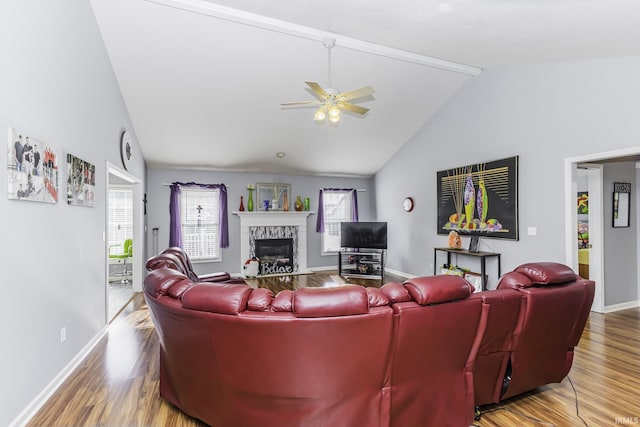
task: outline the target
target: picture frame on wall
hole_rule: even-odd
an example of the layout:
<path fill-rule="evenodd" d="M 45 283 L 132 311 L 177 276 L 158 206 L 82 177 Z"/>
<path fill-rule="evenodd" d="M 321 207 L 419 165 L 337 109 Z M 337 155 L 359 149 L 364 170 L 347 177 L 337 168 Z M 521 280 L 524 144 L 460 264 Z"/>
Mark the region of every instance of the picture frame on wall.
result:
<path fill-rule="evenodd" d="M 612 226 L 615 228 L 621 228 L 630 227 L 630 213 L 631 183 L 615 182 L 614 184 L 612 218 Z"/>
<path fill-rule="evenodd" d="M 288 210 L 289 206 L 285 210 L 285 204 L 289 204 L 291 199 L 291 184 L 285 183 L 256 183 L 256 196 L 258 204 L 258 210 L 268 210 L 277 211 Z"/>
<path fill-rule="evenodd" d="M 71 154 L 67 154 L 67 204 L 74 205 L 93 207 L 95 202 L 95 180 L 96 176 L 95 165 L 85 161 Z"/>
<path fill-rule="evenodd" d="M 9 127 L 8 136 L 7 165 L 8 175 L 8 199 L 21 200 L 50 203 L 58 203 L 59 186 L 58 182 L 59 178 L 58 157 L 55 149 L 41 140 L 35 138 L 27 132 Z"/>
<path fill-rule="evenodd" d="M 518 155 L 493 161 L 463 166 L 437 172 L 437 234 L 448 235 L 452 230 L 462 235 L 519 240 L 518 207 Z"/>

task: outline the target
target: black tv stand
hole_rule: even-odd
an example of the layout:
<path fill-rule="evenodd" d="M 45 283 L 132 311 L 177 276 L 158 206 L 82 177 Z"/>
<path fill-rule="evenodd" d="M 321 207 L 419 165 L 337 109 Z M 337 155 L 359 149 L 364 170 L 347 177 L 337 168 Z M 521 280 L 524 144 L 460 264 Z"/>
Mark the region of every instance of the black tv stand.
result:
<path fill-rule="evenodd" d="M 384 277 L 384 249 L 352 248 L 342 248 L 338 254 L 338 271 L 340 276 L 346 278 L 378 279 L 382 281 Z"/>

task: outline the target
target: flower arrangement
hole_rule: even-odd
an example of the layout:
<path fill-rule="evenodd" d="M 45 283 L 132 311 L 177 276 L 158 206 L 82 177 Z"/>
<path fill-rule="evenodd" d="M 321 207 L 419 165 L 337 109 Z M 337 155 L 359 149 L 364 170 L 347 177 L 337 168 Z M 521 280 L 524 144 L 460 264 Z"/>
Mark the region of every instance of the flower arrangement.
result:
<path fill-rule="evenodd" d="M 255 188 L 254 184 L 248 184 L 247 187 L 248 190 L 254 190 Z"/>

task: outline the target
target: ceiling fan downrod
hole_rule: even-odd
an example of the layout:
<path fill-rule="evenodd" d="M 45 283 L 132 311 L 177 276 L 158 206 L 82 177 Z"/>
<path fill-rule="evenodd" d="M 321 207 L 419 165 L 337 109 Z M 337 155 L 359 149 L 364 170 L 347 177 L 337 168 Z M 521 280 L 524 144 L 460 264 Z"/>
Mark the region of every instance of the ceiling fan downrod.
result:
<path fill-rule="evenodd" d="M 328 87 L 332 89 L 331 70 L 331 49 L 335 46 L 336 40 L 333 38 L 324 38 L 323 41 L 323 45 L 327 48 L 328 54 Z"/>

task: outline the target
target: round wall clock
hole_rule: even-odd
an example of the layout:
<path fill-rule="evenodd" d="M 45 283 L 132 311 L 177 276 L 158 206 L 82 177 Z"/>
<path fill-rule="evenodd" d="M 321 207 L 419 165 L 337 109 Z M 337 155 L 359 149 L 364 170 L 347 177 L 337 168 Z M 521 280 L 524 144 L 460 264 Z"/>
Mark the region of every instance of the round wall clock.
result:
<path fill-rule="evenodd" d="M 120 151 L 122 163 L 125 170 L 128 170 L 128 165 L 130 164 L 132 155 L 131 137 L 128 131 L 124 130 L 121 134 L 120 143 Z"/>
<path fill-rule="evenodd" d="M 414 206 L 414 201 L 412 197 L 406 197 L 403 201 L 403 208 L 406 212 L 410 212 L 413 210 Z"/>

